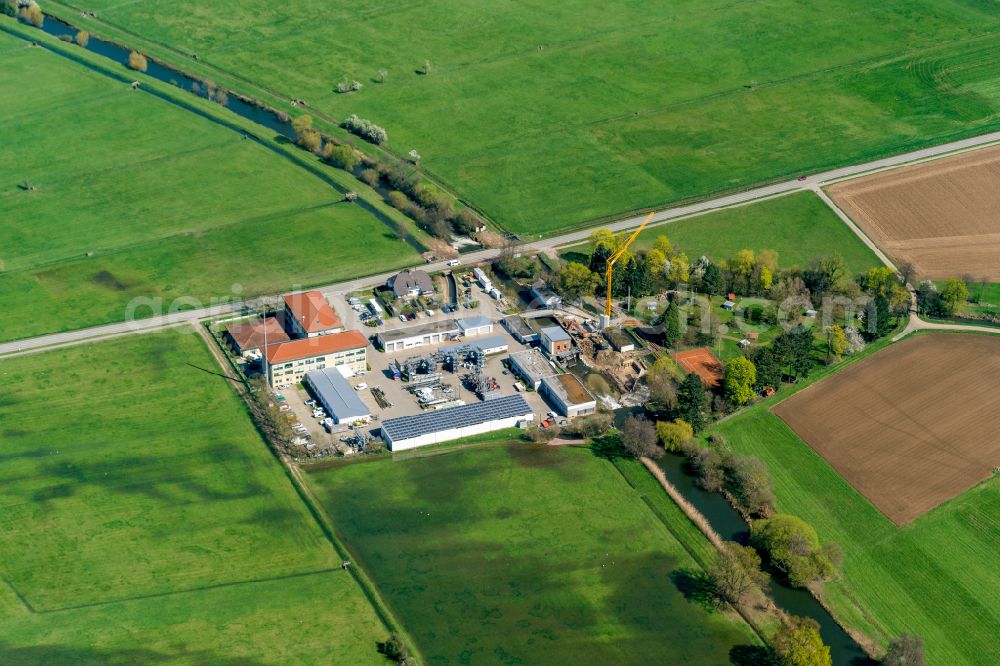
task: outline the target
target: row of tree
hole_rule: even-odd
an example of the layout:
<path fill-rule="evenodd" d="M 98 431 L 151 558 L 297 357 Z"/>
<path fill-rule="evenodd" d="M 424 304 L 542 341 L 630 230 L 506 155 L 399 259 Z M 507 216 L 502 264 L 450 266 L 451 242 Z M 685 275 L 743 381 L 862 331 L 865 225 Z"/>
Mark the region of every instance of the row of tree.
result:
<path fill-rule="evenodd" d="M 315 127 L 311 115 L 301 115 L 290 121 L 298 144 L 332 165 L 350 172 L 372 188 L 382 184 L 389 190 L 385 198 L 388 203 L 415 221 L 427 232 L 441 239 L 450 240 L 454 232 L 465 235 L 473 233 L 482 227 L 482 220 L 468 207 L 456 207 L 451 196 L 435 187 L 423 182 L 413 165 L 400 161 L 390 163 L 370 158 L 349 143 L 343 143 L 323 134 Z M 382 143 L 385 139 L 379 128 L 354 115 L 345 121 L 345 127 L 375 143 Z"/>

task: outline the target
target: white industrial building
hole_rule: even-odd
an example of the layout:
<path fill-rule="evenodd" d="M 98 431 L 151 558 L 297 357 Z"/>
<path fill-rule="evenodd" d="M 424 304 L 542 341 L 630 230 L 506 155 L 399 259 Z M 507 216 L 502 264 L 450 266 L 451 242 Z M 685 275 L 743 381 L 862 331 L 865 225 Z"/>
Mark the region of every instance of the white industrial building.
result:
<path fill-rule="evenodd" d="M 417 415 L 386 419 L 381 424 L 381 434 L 391 451 L 400 451 L 435 444 L 517 426 L 534 420 L 533 411 L 523 396 L 516 394 L 483 402 L 426 412 Z"/>
<path fill-rule="evenodd" d="M 378 334 L 378 341 L 386 353 L 401 351 L 421 346 L 437 344 L 458 338 L 481 336 L 492 333 L 494 324 L 490 319 L 482 316 L 475 317 L 451 319 L 430 322 L 414 326 L 382 331 Z"/>
<path fill-rule="evenodd" d="M 457 324 L 463 337 L 470 336 L 486 335 L 493 332 L 493 322 L 489 319 L 480 315 L 471 317 L 455 319 Z"/>
<path fill-rule="evenodd" d="M 321 370 L 316 370 L 306 373 L 304 379 L 305 384 L 310 387 L 314 396 L 330 417 L 338 424 L 347 423 L 366 422 L 371 419 L 370 411 L 344 376 L 339 368 L 328 368 Z"/>
<path fill-rule="evenodd" d="M 454 320 L 449 320 L 436 321 L 409 327 L 380 331 L 378 335 L 378 340 L 385 352 L 389 353 L 401 351 L 424 345 L 436 344 L 457 338 L 460 334 L 460 328 Z"/>
<path fill-rule="evenodd" d="M 512 371 L 534 390 L 538 390 L 544 377 L 556 374 L 556 370 L 539 350 L 534 348 L 524 350 L 510 354 L 509 361 Z"/>
<path fill-rule="evenodd" d="M 570 418 L 595 413 L 597 406 L 596 399 L 587 389 L 578 377 L 572 374 L 561 374 L 543 378 L 541 382 L 540 393 L 548 399 L 562 415 Z"/>

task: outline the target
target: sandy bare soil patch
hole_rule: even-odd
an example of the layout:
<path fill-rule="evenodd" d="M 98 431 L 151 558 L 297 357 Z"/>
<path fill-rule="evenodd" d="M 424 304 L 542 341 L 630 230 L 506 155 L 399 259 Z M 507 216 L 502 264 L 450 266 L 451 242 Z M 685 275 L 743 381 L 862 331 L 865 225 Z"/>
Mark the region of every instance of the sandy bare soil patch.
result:
<path fill-rule="evenodd" d="M 773 411 L 848 481 L 896 524 L 905 524 L 989 477 L 994 466 L 1000 465 L 1000 337 L 968 334 L 924 334 L 902 341 L 780 403 Z"/>
<path fill-rule="evenodd" d="M 1000 280 L 1000 147 L 980 150 L 833 185 L 828 190 L 831 197 L 896 263 L 911 262 L 921 279 L 946 279 L 969 274 L 978 279 Z"/>

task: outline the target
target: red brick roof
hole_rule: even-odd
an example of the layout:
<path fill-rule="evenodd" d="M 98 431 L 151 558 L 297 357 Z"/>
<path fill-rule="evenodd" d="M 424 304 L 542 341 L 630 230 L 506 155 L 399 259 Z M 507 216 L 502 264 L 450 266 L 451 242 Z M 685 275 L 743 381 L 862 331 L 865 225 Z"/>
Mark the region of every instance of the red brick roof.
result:
<path fill-rule="evenodd" d="M 286 295 L 284 299 L 287 310 L 298 323 L 306 333 L 315 333 L 343 326 L 342 322 L 323 296 L 318 290 Z"/>
<path fill-rule="evenodd" d="M 258 349 L 264 346 L 265 342 L 264 336 L 265 324 L 259 320 L 235 324 L 228 327 L 227 331 L 241 352 L 253 349 Z M 290 340 L 277 317 L 268 317 L 266 321 L 267 343 L 270 345 Z"/>
<path fill-rule="evenodd" d="M 283 342 L 275 345 L 268 345 L 266 352 L 267 361 L 271 364 L 282 363 L 353 349 L 367 347 L 368 339 L 356 329 L 338 333 Z"/>

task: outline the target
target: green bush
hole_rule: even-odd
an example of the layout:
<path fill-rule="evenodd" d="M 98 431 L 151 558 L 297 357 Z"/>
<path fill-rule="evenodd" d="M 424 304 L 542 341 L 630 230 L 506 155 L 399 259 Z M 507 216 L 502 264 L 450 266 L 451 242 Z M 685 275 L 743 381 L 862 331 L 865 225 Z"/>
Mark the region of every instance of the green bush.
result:
<path fill-rule="evenodd" d="M 754 546 L 768 554 L 772 566 L 785 573 L 793 586 L 803 587 L 812 582 L 828 579 L 834 572 L 834 567 L 820 545 L 818 537 L 814 529 L 798 517 L 786 514 L 778 514 L 771 518 L 754 521 L 751 526 L 751 541 Z"/>

